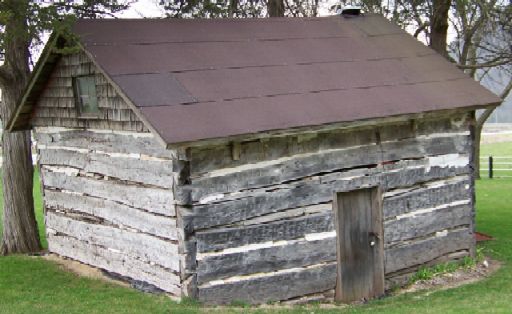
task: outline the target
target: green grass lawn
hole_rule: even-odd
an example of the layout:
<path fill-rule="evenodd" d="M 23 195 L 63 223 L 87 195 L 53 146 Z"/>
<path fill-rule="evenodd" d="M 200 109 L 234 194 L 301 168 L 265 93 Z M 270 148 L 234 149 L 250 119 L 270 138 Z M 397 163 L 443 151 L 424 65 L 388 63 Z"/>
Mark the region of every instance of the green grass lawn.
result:
<path fill-rule="evenodd" d="M 166 297 L 147 294 L 101 281 L 83 278 L 61 270 L 57 265 L 38 257 L 10 256 L 0 258 L 0 313 L 31 313 L 35 312 L 56 313 L 187 313 L 204 312 L 210 310 L 191 303 L 178 304 Z M 496 240 L 483 245 L 485 253 L 504 262 L 504 266 L 493 276 L 480 282 L 453 289 L 433 292 L 425 291 L 377 300 L 366 305 L 332 309 L 323 309 L 314 305 L 289 309 L 261 309 L 253 308 L 250 312 L 341 313 L 363 313 L 373 311 L 384 313 L 472 313 L 477 312 L 510 313 L 512 309 L 512 179 L 484 179 L 477 182 L 477 230 L 494 236 Z M 484 154 L 506 151 L 512 152 L 512 143 L 504 144 L 487 144 L 481 148 Z M 42 205 L 37 181 L 34 189 L 38 222 L 43 236 Z M 219 312 L 247 312 L 251 308 L 224 308 Z"/>

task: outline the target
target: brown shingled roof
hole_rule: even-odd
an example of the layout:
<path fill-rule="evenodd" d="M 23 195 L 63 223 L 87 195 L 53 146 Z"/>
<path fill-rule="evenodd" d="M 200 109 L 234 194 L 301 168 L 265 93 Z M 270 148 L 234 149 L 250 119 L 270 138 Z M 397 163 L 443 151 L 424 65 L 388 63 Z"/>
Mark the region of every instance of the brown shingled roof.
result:
<path fill-rule="evenodd" d="M 338 16 L 318 18 L 234 19 L 199 20 L 82 20 L 75 25 L 74 30 L 80 37 L 84 48 L 138 109 L 144 120 L 169 144 L 288 128 L 426 112 L 449 109 L 497 104 L 500 100 L 436 53 L 381 16 L 367 15 L 348 19 Z"/>

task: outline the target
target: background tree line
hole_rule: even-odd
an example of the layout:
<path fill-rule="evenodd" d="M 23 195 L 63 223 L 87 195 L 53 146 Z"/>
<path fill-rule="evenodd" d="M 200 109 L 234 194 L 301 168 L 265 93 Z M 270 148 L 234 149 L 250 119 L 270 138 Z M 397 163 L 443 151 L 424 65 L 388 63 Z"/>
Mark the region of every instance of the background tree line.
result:
<path fill-rule="evenodd" d="M 361 0 L 364 12 L 379 13 L 406 29 L 479 81 L 485 78 L 491 69 L 512 72 L 512 0 Z M 128 8 L 136 0 L 88 0 L 74 1 L 0 0 L 0 57 L 3 63 L 0 67 L 0 87 L 3 99 L 0 105 L 0 117 L 5 124 L 13 112 L 29 80 L 32 60 L 31 51 L 42 44 L 42 35 L 54 29 L 65 34 L 75 18 L 89 18 L 112 17 L 117 13 Z M 34 212 L 32 192 L 33 172 L 31 154 L 30 131 L 16 132 L 3 132 L 2 138 L 3 156 L 2 174 L 4 202 L 3 207 L 3 234 L 0 254 L 35 252 L 41 249 Z M 320 10 L 337 3 L 325 0 L 163 0 L 159 2 L 168 18 L 229 18 L 280 17 L 314 17 L 319 15 Z M 477 138 L 479 141 L 481 128 L 494 109 L 486 109 L 477 121 Z M 511 93 L 512 80 L 508 80 L 500 94 L 503 99 Z M 448 29 L 455 30 L 454 42 L 448 43 Z M 474 151 L 477 155 L 475 167 L 478 171 L 479 144 Z"/>

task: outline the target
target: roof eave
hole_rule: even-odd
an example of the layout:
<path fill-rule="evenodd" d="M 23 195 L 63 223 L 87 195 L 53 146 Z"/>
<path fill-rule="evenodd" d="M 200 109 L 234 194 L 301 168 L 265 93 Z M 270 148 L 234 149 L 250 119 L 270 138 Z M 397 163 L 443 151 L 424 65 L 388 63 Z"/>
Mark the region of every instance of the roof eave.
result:
<path fill-rule="evenodd" d="M 338 128 L 355 127 L 361 125 L 370 125 L 384 123 L 390 123 L 397 121 L 417 119 L 436 114 L 446 114 L 458 112 L 466 112 L 500 106 L 503 101 L 464 107 L 427 111 L 425 112 L 409 113 L 391 116 L 370 118 L 366 119 L 350 121 L 343 121 L 321 125 L 302 126 L 294 128 L 272 130 L 255 133 L 240 134 L 231 136 L 205 139 L 201 139 L 190 141 L 171 143 L 167 143 L 167 149 L 180 149 L 192 147 L 215 145 L 222 143 L 250 140 L 257 138 L 265 138 L 275 136 L 290 135 L 311 132 L 318 132 Z"/>

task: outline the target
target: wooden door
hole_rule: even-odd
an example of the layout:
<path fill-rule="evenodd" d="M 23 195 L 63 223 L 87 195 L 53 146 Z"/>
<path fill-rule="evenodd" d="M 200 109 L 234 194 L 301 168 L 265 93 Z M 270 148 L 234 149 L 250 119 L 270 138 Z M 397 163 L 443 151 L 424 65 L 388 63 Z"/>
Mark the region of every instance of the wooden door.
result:
<path fill-rule="evenodd" d="M 337 270 L 336 301 L 349 302 L 377 297 L 384 293 L 384 264 L 383 247 L 382 204 L 380 187 L 361 189 L 352 191 L 336 193 L 334 199 L 334 208 L 336 220 L 337 242 L 337 257 L 338 265 Z"/>

